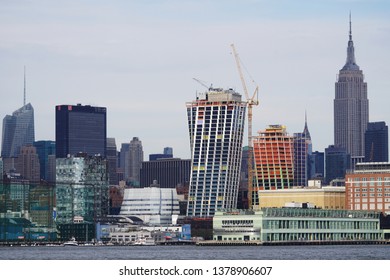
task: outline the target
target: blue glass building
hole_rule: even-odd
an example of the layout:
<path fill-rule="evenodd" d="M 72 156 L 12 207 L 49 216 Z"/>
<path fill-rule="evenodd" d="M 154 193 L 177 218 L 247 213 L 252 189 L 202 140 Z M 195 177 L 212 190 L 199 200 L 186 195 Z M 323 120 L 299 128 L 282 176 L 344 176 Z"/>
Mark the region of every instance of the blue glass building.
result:
<path fill-rule="evenodd" d="M 34 110 L 31 104 L 29 103 L 19 109 L 15 111 L 12 115 L 8 115 L 4 117 L 3 121 L 2 142 L 1 157 L 6 158 L 17 157 L 19 153 L 21 147 L 27 145 L 32 145 L 35 139 L 34 122 Z"/>
<path fill-rule="evenodd" d="M 385 122 L 369 122 L 367 128 L 365 135 L 365 162 L 388 162 L 388 127 Z"/>

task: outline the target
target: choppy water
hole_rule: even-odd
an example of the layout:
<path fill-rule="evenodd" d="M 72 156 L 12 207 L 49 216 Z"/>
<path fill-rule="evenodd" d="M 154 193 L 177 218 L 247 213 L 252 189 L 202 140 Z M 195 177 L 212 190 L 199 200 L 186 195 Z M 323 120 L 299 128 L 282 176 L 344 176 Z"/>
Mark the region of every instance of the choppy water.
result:
<path fill-rule="evenodd" d="M 0 247 L 0 259 L 3 260 L 390 260 L 390 245 L 328 245 L 326 246 L 252 246 L 225 247 L 215 246 L 210 247 L 188 246 L 129 246 L 63 247 Z"/>

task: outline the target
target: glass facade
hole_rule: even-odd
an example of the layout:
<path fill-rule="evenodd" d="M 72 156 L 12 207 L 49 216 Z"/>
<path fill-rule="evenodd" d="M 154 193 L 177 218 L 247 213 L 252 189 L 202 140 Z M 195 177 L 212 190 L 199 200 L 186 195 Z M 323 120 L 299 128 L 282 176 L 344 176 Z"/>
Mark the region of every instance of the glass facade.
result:
<path fill-rule="evenodd" d="M 346 172 L 350 167 L 351 158 L 344 148 L 331 145 L 325 149 L 325 183 L 330 184 L 332 180 L 339 179 L 344 179 Z"/>
<path fill-rule="evenodd" d="M 49 241 L 56 240 L 57 236 L 54 211 L 55 207 L 55 189 L 54 185 L 37 183 L 30 183 L 27 181 L 8 180 L 6 181 L 0 181 L 0 242 L 26 242 Z"/>
<path fill-rule="evenodd" d="M 141 180 L 140 181 L 141 186 L 150 186 L 154 180 L 157 180 L 161 188 L 173 188 L 177 186 L 177 185 L 188 186 L 190 178 L 191 160 L 185 160 L 174 158 L 170 159 L 161 159 L 152 161 L 142 162 L 140 173 Z"/>
<path fill-rule="evenodd" d="M 192 157 L 189 193 L 188 199 L 187 212 L 187 216 L 213 216 L 216 210 L 220 208 L 236 208 L 239 185 L 245 115 L 246 103 L 241 101 L 241 96 L 232 90 L 210 89 L 207 93 L 203 94 L 196 100 L 187 104 L 187 108 L 190 142 Z"/>
<path fill-rule="evenodd" d="M 86 153 L 91 156 L 99 155 L 106 158 L 106 143 L 107 139 L 106 118 L 106 108 L 102 107 L 83 106 L 79 104 L 78 106 L 68 105 L 60 105 L 56 106 L 56 158 L 65 158 L 69 155 L 74 155 L 81 152 Z"/>
<path fill-rule="evenodd" d="M 109 192 L 109 187 L 107 165 L 107 161 L 101 157 L 92 157 L 84 155 L 73 157 L 56 159 L 56 196 L 57 218 L 57 223 L 72 223 L 76 218 L 81 218 L 86 222 L 94 222 L 98 219 L 107 215 L 109 208 L 108 198 Z"/>
<path fill-rule="evenodd" d="M 33 144 L 36 149 L 37 154 L 38 154 L 40 166 L 40 179 L 46 180 L 47 181 L 51 181 L 50 179 L 49 173 L 50 169 L 49 158 L 50 155 L 55 155 L 56 151 L 56 145 L 54 141 L 37 141 Z"/>
<path fill-rule="evenodd" d="M 6 158 L 17 157 L 20 151 L 20 148 L 25 145 L 32 145 L 35 139 L 34 122 L 34 110 L 31 104 L 29 102 L 28 104 L 15 111 L 12 116 L 8 115 L 3 119 L 2 144 L 1 157 Z"/>
<path fill-rule="evenodd" d="M 388 127 L 385 122 L 372 122 L 368 124 L 367 129 L 365 133 L 365 162 L 388 162 L 389 157 L 388 156 Z"/>

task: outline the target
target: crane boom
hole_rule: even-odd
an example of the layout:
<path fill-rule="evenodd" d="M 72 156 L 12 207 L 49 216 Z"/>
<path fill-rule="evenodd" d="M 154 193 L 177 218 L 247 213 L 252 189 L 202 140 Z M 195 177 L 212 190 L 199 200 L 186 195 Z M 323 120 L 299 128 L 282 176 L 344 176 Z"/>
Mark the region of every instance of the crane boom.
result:
<path fill-rule="evenodd" d="M 253 163 L 253 154 L 252 133 L 252 105 L 259 105 L 258 96 L 258 86 L 256 86 L 255 91 L 250 99 L 245 81 L 244 76 L 241 69 L 240 60 L 235 48 L 234 44 L 231 44 L 237 67 L 245 95 L 248 109 L 247 114 L 248 112 L 248 149 L 249 147 L 248 156 L 248 207 L 253 209 L 253 176 L 254 172 Z"/>

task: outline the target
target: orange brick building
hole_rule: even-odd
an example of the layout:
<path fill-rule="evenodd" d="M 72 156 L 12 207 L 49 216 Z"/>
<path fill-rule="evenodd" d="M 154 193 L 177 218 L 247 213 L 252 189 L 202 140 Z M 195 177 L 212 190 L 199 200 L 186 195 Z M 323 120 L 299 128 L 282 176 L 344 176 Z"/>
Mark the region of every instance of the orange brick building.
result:
<path fill-rule="evenodd" d="M 253 137 L 254 161 L 257 181 L 254 188 L 255 194 L 254 205 L 258 205 L 258 199 L 257 190 L 287 189 L 293 186 L 294 176 L 294 169 L 293 142 L 293 138 L 287 134 L 285 126 L 277 125 L 271 125 L 264 131 L 260 131 L 258 136 Z"/>

